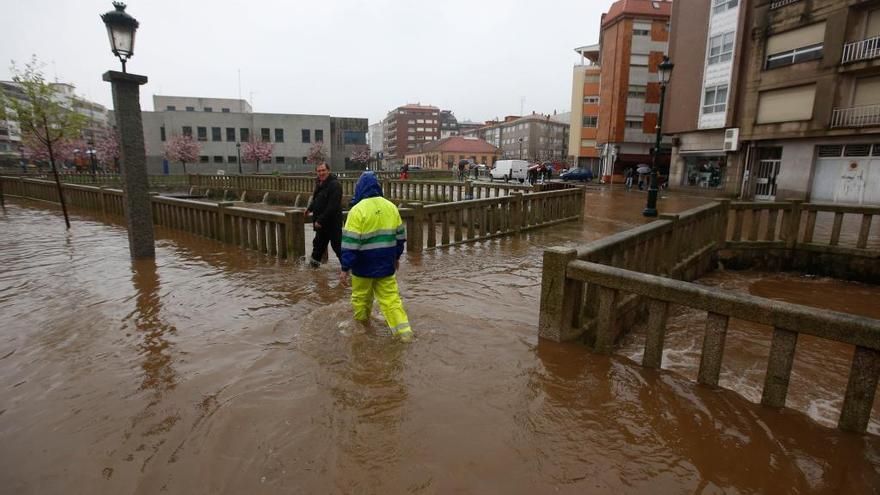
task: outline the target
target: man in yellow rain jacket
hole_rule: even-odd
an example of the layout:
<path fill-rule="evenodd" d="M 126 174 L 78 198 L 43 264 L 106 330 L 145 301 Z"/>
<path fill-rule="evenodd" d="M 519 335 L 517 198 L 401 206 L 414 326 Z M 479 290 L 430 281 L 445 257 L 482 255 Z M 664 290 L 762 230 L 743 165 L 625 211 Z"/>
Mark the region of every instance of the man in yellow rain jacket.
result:
<path fill-rule="evenodd" d="M 351 271 L 351 302 L 356 320 L 367 323 L 375 296 L 393 335 L 407 342 L 412 340 L 413 333 L 401 301 L 395 276 L 406 239 L 406 232 L 397 207 L 382 196 L 382 192 L 375 174 L 369 171 L 363 173 L 356 186 L 351 208 L 342 231 L 342 251 L 340 281 L 345 284 Z"/>

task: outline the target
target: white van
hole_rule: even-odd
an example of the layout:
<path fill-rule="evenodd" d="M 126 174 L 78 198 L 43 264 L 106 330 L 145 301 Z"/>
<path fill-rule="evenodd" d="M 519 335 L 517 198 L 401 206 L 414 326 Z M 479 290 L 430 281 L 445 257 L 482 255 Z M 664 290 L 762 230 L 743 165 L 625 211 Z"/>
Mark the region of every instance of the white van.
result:
<path fill-rule="evenodd" d="M 502 179 L 506 182 L 511 179 L 518 179 L 521 183 L 526 180 L 529 162 L 525 160 L 498 160 L 495 164 L 494 168 L 490 171 L 490 180 Z"/>

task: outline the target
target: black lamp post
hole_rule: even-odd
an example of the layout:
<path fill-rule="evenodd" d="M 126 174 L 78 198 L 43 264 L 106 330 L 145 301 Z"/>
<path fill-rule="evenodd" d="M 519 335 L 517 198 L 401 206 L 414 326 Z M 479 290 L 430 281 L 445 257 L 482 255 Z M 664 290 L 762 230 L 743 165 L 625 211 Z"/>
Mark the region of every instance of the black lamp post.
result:
<path fill-rule="evenodd" d="M 237 160 L 239 171 L 239 175 L 242 175 L 241 155 L 240 153 L 241 143 L 237 141 L 236 145 L 237 153 Z"/>
<path fill-rule="evenodd" d="M 103 76 L 103 80 L 111 84 L 116 124 L 119 136 L 121 169 L 124 194 L 124 208 L 128 233 L 131 258 L 155 258 L 155 251 L 151 201 L 147 171 L 144 141 L 143 122 L 139 99 L 139 87 L 149 81 L 146 76 L 126 73 L 125 63 L 133 54 L 135 35 L 139 23 L 125 12 L 125 3 L 113 2 L 114 10 L 101 15 L 107 30 L 113 54 L 121 60 L 123 72 L 107 71 Z"/>
<path fill-rule="evenodd" d="M 522 137 L 518 139 L 519 145 L 519 159 L 522 159 L 522 153 L 523 139 Z"/>
<path fill-rule="evenodd" d="M 125 12 L 126 4 L 119 2 L 113 2 L 114 10 L 100 16 L 105 23 L 110 41 L 113 54 L 121 60 L 123 73 L 126 73 L 126 61 L 133 55 L 133 51 L 136 31 L 139 26 L 139 22 Z"/>
<path fill-rule="evenodd" d="M 658 157 L 660 150 L 662 135 L 661 130 L 664 106 L 666 88 L 674 65 L 666 55 L 658 67 L 658 72 L 660 87 L 660 102 L 656 127 L 656 133 L 655 146 L 653 150 L 652 165 L 650 176 L 650 184 L 648 192 L 648 197 L 646 206 L 642 213 L 645 217 L 655 217 L 658 215 L 657 208 L 658 186 Z"/>

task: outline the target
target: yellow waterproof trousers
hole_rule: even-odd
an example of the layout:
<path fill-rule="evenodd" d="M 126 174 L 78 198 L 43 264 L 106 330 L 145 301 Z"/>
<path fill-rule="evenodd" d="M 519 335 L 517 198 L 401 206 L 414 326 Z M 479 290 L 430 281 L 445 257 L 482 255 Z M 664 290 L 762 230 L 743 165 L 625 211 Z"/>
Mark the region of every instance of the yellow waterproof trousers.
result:
<path fill-rule="evenodd" d="M 351 275 L 351 302 L 354 312 L 354 319 L 364 322 L 368 321 L 374 298 L 378 300 L 379 306 L 393 335 L 397 337 L 401 337 L 412 332 L 409 322 L 401 301 L 395 275 L 379 278 L 368 278 Z"/>

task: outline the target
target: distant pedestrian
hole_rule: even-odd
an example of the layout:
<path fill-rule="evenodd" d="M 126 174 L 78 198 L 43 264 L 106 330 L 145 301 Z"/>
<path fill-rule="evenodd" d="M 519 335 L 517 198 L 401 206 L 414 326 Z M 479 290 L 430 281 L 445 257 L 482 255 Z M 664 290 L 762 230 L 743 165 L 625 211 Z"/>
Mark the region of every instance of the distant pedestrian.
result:
<path fill-rule="evenodd" d="M 315 188 L 306 213 L 311 215 L 315 234 L 310 262 L 310 266 L 314 268 L 319 267 L 327 250 L 328 242 L 339 259 L 342 255 L 341 246 L 342 212 L 341 202 L 342 198 L 342 188 L 335 175 L 330 172 L 329 167 L 325 162 L 321 162 L 316 167 L 317 178 Z"/>
<path fill-rule="evenodd" d="M 345 286 L 349 281 L 349 272 L 351 272 L 351 302 L 354 312 L 354 320 L 368 323 L 374 298 L 378 300 L 379 305 L 393 336 L 405 342 L 411 341 L 413 333 L 401 300 L 395 274 L 399 267 L 399 259 L 403 252 L 406 239 L 406 230 L 396 206 L 382 196 L 382 192 L 374 173 L 364 172 L 356 184 L 354 200 L 355 204 L 349 211 L 343 231 L 343 236 L 340 281 Z"/>
<path fill-rule="evenodd" d="M 458 168 L 458 180 L 462 181 L 465 179 L 466 173 L 466 162 L 462 161 L 459 161 Z"/>
<path fill-rule="evenodd" d="M 476 180 L 478 179 L 479 175 L 479 168 L 475 163 L 472 168 L 473 168 L 473 179 Z"/>
<path fill-rule="evenodd" d="M 625 169 L 624 173 L 625 181 L 625 188 L 627 191 L 631 190 L 633 183 L 633 177 L 634 173 L 632 168 L 630 167 L 626 169 Z"/>
<path fill-rule="evenodd" d="M 402 180 L 407 180 L 408 178 L 409 165 L 405 163 L 404 163 L 401 169 L 400 178 Z"/>

